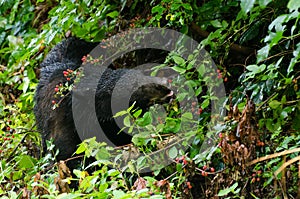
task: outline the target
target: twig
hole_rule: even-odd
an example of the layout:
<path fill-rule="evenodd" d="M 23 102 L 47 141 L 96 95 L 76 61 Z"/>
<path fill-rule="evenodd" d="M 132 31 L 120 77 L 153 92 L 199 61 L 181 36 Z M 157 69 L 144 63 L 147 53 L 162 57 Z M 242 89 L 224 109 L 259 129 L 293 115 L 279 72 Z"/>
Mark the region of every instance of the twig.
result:
<path fill-rule="evenodd" d="M 300 152 L 300 148 L 294 148 L 296 149 L 287 150 L 277 153 L 271 154 L 273 155 L 268 155 L 254 160 L 246 164 L 246 166 L 250 166 L 259 162 L 260 162 L 273 158 L 281 156 L 292 153 L 299 152 Z"/>
<path fill-rule="evenodd" d="M 285 162 L 281 167 L 274 172 L 274 176 L 277 177 L 277 175 L 281 172 L 288 166 L 297 161 L 300 161 L 300 156 L 298 156 L 294 158 L 289 160 L 290 161 Z"/>
<path fill-rule="evenodd" d="M 230 45 L 230 49 L 234 51 L 238 52 L 245 55 L 248 55 L 254 52 L 254 49 L 246 47 L 236 44 L 235 45 L 234 43 Z M 205 37 L 205 38 L 209 36 L 210 33 L 204 30 L 203 30 L 193 22 L 192 21 L 190 28 L 191 26 L 191 29 L 198 33 L 201 37 Z"/>

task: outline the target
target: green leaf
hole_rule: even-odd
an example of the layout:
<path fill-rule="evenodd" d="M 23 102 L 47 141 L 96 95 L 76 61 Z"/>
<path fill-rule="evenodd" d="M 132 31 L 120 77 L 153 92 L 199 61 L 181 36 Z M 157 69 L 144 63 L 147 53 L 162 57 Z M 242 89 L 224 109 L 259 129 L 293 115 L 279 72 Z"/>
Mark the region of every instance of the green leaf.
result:
<path fill-rule="evenodd" d="M 185 68 L 177 67 L 179 66 L 176 66 L 172 67 L 173 70 L 181 74 L 185 73 L 186 71 L 186 69 Z"/>
<path fill-rule="evenodd" d="M 287 7 L 288 7 L 290 12 L 295 11 L 293 10 L 298 10 L 298 9 L 300 6 L 299 0 L 289 0 L 288 5 L 287 3 Z"/>
<path fill-rule="evenodd" d="M 272 0 L 259 0 L 259 5 L 261 8 L 265 8 Z"/>
<path fill-rule="evenodd" d="M 222 190 L 219 191 L 218 196 L 224 196 L 230 193 L 230 192 L 234 192 L 235 189 L 238 185 L 237 181 L 235 184 L 234 184 L 230 187 L 226 189 Z"/>
<path fill-rule="evenodd" d="M 106 148 L 100 148 L 97 153 L 95 157 L 97 160 L 109 160 L 110 156 L 110 154 L 107 150 Z"/>
<path fill-rule="evenodd" d="M 75 193 L 63 193 L 59 195 L 55 198 L 60 199 L 71 199 L 80 198 L 84 195 L 83 194 Z"/>
<path fill-rule="evenodd" d="M 85 152 L 87 150 L 86 145 L 86 143 L 82 142 L 77 149 L 75 153 L 78 154 Z"/>
<path fill-rule="evenodd" d="M 172 146 L 168 152 L 169 157 L 172 159 L 176 158 L 178 154 L 178 151 L 176 147 L 174 145 L 173 148 Z"/>
<path fill-rule="evenodd" d="M 115 11 L 111 12 L 106 15 L 107 17 L 116 18 L 119 14 L 119 12 L 118 11 Z"/>
<path fill-rule="evenodd" d="M 128 127 L 132 126 L 131 125 L 130 118 L 130 116 L 126 116 L 123 121 L 125 126 Z"/>
<path fill-rule="evenodd" d="M 209 22 L 211 23 L 213 27 L 217 28 L 221 28 L 222 26 L 221 22 L 217 20 L 213 20 Z"/>
<path fill-rule="evenodd" d="M 165 8 L 160 5 L 156 5 L 158 6 L 153 7 L 151 11 L 153 13 L 155 13 L 162 14 L 165 9 Z"/>
<path fill-rule="evenodd" d="M 125 194 L 123 191 L 119 190 L 114 190 L 113 193 L 115 199 L 121 198 L 126 195 Z"/>
<path fill-rule="evenodd" d="M 244 14 L 246 14 L 253 8 L 255 1 L 256 0 L 241 0 L 241 8 Z"/>
<path fill-rule="evenodd" d="M 270 49 L 270 45 L 266 45 L 266 46 L 262 48 L 259 50 L 258 49 L 257 57 L 257 61 L 258 63 L 266 59 L 268 56 Z"/>
<path fill-rule="evenodd" d="M 23 168 L 28 169 L 34 167 L 36 162 L 38 162 L 35 159 L 30 156 L 26 155 L 22 155 L 24 156 L 21 156 L 19 161 L 18 164 L 18 168 L 21 168 L 19 169 Z"/>
<path fill-rule="evenodd" d="M 271 30 L 272 32 L 273 27 L 275 27 L 275 31 L 283 31 L 285 30 L 282 24 L 285 22 L 288 17 L 288 15 L 286 14 L 284 15 L 279 16 L 274 20 L 273 20 L 271 24 L 270 24 L 268 28 L 270 32 Z"/>
<path fill-rule="evenodd" d="M 185 63 L 185 59 L 181 58 L 183 57 L 177 56 L 176 55 L 172 57 L 175 63 L 179 65 L 184 65 Z"/>
<path fill-rule="evenodd" d="M 113 117 L 115 118 L 118 117 L 128 114 L 128 112 L 124 110 L 124 111 L 117 112 Z"/>
<path fill-rule="evenodd" d="M 282 103 L 276 100 L 274 100 L 270 102 L 269 105 L 272 109 L 277 109 L 281 104 Z"/>
<path fill-rule="evenodd" d="M 263 64 L 259 66 L 257 65 L 250 65 L 245 68 L 250 71 L 254 74 L 256 74 L 260 73 L 264 71 L 266 67 L 267 66 Z"/>
<path fill-rule="evenodd" d="M 182 116 L 183 118 L 192 120 L 193 118 L 193 116 L 191 112 L 185 112 Z"/>
<path fill-rule="evenodd" d="M 133 115 L 136 119 L 137 118 L 141 115 L 142 111 L 142 109 L 140 109 L 138 110 L 133 113 Z"/>
<path fill-rule="evenodd" d="M 136 120 L 136 123 L 140 126 L 146 126 L 152 123 L 152 116 L 150 112 L 146 112 L 143 116 L 143 117 Z"/>
<path fill-rule="evenodd" d="M 208 99 L 206 99 L 202 102 L 201 107 L 202 109 L 206 109 L 204 108 L 208 107 L 209 103 L 210 105 L 210 100 Z"/>

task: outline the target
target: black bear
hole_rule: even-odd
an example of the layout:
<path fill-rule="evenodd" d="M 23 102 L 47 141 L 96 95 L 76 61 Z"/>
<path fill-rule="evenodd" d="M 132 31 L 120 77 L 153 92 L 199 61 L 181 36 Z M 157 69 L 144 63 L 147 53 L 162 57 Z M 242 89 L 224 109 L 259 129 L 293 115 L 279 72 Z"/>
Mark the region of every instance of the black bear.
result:
<path fill-rule="evenodd" d="M 52 49 L 41 64 L 41 72 L 40 81 L 37 87 L 35 95 L 35 104 L 34 111 L 37 123 L 37 127 L 42 136 L 42 142 L 44 153 L 46 150 L 46 141 L 52 138 L 57 149 L 60 149 L 56 160 L 63 160 L 71 157 L 75 151 L 78 144 L 82 141 L 79 136 L 76 129 L 72 112 L 72 91 L 61 99 L 58 107 L 53 110 L 53 99 L 56 93 L 55 89 L 57 85 L 62 84 L 68 81 L 64 75 L 64 71 L 72 70 L 73 71 L 79 68 L 82 64 L 82 57 L 90 52 L 98 44 L 71 37 L 61 42 Z M 119 146 L 130 143 L 132 137 L 124 133 L 117 134 L 121 130 L 112 117 L 112 113 L 110 109 L 111 97 L 115 84 L 118 82 L 125 85 L 134 81 L 140 81 L 137 77 L 144 78 L 139 71 L 130 69 L 115 69 L 107 68 L 99 80 L 96 92 L 95 99 L 96 114 L 100 125 L 111 142 Z M 168 103 L 174 97 L 173 92 L 166 87 L 162 85 L 154 83 L 150 83 L 145 85 L 140 86 L 131 96 L 129 106 L 135 102 L 137 107 L 145 111 L 152 105 L 156 103 Z"/>

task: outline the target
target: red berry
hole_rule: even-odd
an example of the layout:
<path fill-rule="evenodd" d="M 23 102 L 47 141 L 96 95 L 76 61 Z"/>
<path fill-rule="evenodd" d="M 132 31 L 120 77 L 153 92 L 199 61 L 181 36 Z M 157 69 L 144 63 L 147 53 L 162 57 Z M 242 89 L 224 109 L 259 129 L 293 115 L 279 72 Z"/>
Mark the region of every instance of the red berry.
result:
<path fill-rule="evenodd" d="M 59 90 L 59 88 L 57 87 L 55 87 L 55 92 L 58 92 Z"/>
<path fill-rule="evenodd" d="M 197 102 L 192 102 L 192 106 L 196 106 L 197 104 Z"/>
<path fill-rule="evenodd" d="M 260 178 L 256 178 L 256 181 L 259 182 L 260 180 Z"/>
<path fill-rule="evenodd" d="M 10 127 L 9 126 L 5 128 L 7 129 L 5 130 L 10 131 Z"/>
<path fill-rule="evenodd" d="M 171 83 L 172 83 L 172 79 L 168 79 L 168 82 Z"/>
<path fill-rule="evenodd" d="M 222 142 L 219 142 L 217 146 L 219 147 L 223 147 L 221 146 L 222 144 Z"/>
<path fill-rule="evenodd" d="M 212 166 L 210 169 L 211 172 L 215 172 L 215 170 Z"/>
<path fill-rule="evenodd" d="M 199 108 L 197 114 L 199 114 L 199 116 L 202 112 L 203 111 L 202 108 Z"/>
<path fill-rule="evenodd" d="M 81 60 L 82 62 L 86 62 L 86 58 L 88 57 L 84 56 L 83 56 Z"/>
<path fill-rule="evenodd" d="M 263 172 L 260 170 L 258 170 L 257 173 L 259 175 Z"/>
<path fill-rule="evenodd" d="M 52 104 L 56 104 L 56 101 L 54 100 L 52 100 Z"/>
<path fill-rule="evenodd" d="M 2 150 L 0 150 L 0 153 L 2 153 Z"/>
<path fill-rule="evenodd" d="M 208 175 L 207 172 L 203 171 L 202 170 L 202 174 L 201 172 L 202 176 L 204 176 L 204 177 Z"/>
<path fill-rule="evenodd" d="M 193 188 L 192 187 L 191 183 L 189 181 L 187 182 L 186 183 L 189 189 Z"/>
<path fill-rule="evenodd" d="M 203 170 L 206 170 L 207 168 L 207 166 L 205 164 L 203 167 Z"/>
<path fill-rule="evenodd" d="M 183 159 L 183 164 L 186 165 L 187 164 L 187 160 L 185 159 Z"/>
<path fill-rule="evenodd" d="M 254 183 L 256 179 L 254 178 L 252 178 L 251 183 Z"/>
<path fill-rule="evenodd" d="M 221 133 L 219 133 L 219 138 L 222 138 L 223 136 L 223 134 Z"/>
<path fill-rule="evenodd" d="M 70 81 L 70 78 L 68 76 L 67 81 Z"/>

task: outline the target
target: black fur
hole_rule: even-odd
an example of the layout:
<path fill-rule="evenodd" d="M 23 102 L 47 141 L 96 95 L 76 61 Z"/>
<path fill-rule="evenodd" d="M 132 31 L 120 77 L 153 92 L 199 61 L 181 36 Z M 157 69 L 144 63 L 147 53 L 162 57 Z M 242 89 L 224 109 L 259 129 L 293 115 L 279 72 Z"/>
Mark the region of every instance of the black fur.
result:
<path fill-rule="evenodd" d="M 63 160 L 71 157 L 75 151 L 77 146 L 81 141 L 76 130 L 72 113 L 72 93 L 63 98 L 56 109 L 52 110 L 53 105 L 52 101 L 55 95 L 55 86 L 61 83 L 65 83 L 66 79 L 63 75 L 63 71 L 70 69 L 75 70 L 79 68 L 82 63 L 81 58 L 92 50 L 98 44 L 86 42 L 82 40 L 74 38 L 69 38 L 54 47 L 49 53 L 42 64 L 40 81 L 35 94 L 35 103 L 34 112 L 36 117 L 38 130 L 41 131 L 44 153 L 46 149 L 46 140 L 53 138 L 55 146 L 59 149 L 58 160 Z M 118 70 L 107 69 L 102 76 L 99 81 L 96 93 L 95 100 L 96 112 L 97 118 L 109 139 L 116 145 L 122 145 L 130 143 L 131 137 L 125 133 L 117 134 L 120 129 L 114 122 L 110 108 L 111 98 L 112 92 L 117 81 L 121 82 L 125 89 L 127 84 L 133 81 L 141 81 L 136 77 L 145 78 L 139 71 L 128 69 L 116 69 Z M 136 106 L 146 111 L 153 103 L 161 103 L 168 102 L 169 98 L 170 90 L 163 86 L 154 83 L 150 83 L 141 87 L 132 94 L 129 105 L 136 101 Z M 129 74 L 127 75 L 123 78 L 124 73 Z"/>

